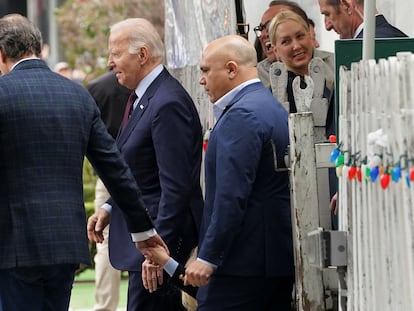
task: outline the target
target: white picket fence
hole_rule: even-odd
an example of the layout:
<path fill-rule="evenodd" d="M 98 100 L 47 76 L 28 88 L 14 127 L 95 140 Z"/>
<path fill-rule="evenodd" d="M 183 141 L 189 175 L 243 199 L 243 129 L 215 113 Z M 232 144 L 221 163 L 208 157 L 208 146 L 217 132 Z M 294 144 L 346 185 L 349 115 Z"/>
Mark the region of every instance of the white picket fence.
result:
<path fill-rule="evenodd" d="M 351 70 L 340 69 L 340 99 L 337 171 L 339 175 L 339 229 L 348 233 L 348 249 L 347 288 L 340 288 L 340 291 L 346 291 L 348 311 L 414 310 L 414 125 L 414 55 L 410 53 L 401 53 L 387 59 L 362 61 L 351 65 Z M 340 164 L 342 156 L 344 164 Z"/>

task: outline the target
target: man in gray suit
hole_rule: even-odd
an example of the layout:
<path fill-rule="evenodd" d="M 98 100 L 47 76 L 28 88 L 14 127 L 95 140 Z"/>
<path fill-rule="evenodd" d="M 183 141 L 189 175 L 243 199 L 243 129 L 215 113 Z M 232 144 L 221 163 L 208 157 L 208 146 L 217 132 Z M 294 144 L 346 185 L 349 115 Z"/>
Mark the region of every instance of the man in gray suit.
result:
<path fill-rule="evenodd" d="M 151 244 L 165 245 L 155 231 L 151 220 L 143 205 L 140 191 L 127 165 L 120 155 L 112 137 L 108 133 L 100 117 L 99 111 L 91 95 L 80 85 L 51 71 L 40 57 L 42 42 L 40 31 L 22 15 L 13 14 L 0 18 L 0 71 L 4 74 L 0 78 L 0 252 L 0 311 L 7 310 L 21 311 L 26 310 L 67 310 L 75 272 L 80 263 L 90 264 L 82 186 L 82 174 L 83 160 L 86 155 L 122 211 L 137 248 L 142 249 Z M 102 219 L 96 219 L 88 228 L 88 236 L 95 241 L 102 241 Z"/>

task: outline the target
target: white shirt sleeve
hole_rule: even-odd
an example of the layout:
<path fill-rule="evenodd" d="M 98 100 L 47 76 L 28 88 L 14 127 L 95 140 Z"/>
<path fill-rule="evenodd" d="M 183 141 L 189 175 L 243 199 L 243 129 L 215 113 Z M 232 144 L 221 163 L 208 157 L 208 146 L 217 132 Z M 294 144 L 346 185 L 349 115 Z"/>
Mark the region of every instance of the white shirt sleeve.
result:
<path fill-rule="evenodd" d="M 144 241 L 158 234 L 154 228 L 143 232 L 133 233 L 131 233 L 131 235 L 133 242 L 139 242 Z"/>
<path fill-rule="evenodd" d="M 178 262 L 174 260 L 171 256 L 163 268 L 166 272 L 171 277 L 173 276 L 178 266 Z"/>
<path fill-rule="evenodd" d="M 133 233 L 131 233 L 132 241 L 135 242 L 139 242 L 144 241 L 156 235 L 157 233 L 155 229 L 154 228 L 143 232 Z M 111 214 L 112 208 L 111 204 L 105 203 L 100 207 L 102 208 L 108 212 L 110 214 Z"/>

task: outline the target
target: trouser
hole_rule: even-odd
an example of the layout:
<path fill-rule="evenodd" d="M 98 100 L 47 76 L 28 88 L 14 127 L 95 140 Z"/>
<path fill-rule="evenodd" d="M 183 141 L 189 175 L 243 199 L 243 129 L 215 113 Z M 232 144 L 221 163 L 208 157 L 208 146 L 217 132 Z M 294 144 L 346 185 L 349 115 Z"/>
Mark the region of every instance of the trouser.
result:
<path fill-rule="evenodd" d="M 197 296 L 198 306 L 198 311 L 249 311 L 253 310 L 270 311 L 291 311 L 292 292 L 294 280 L 294 276 L 266 278 L 262 277 L 232 276 L 225 276 L 212 274 L 208 284 L 199 288 Z"/>
<path fill-rule="evenodd" d="M 95 266 L 95 304 L 93 310 L 96 311 L 114 311 L 117 309 L 119 300 L 119 290 L 120 286 L 121 272 L 113 268 L 109 260 L 108 244 L 109 236 L 109 225 L 103 230 L 104 238 L 104 242 L 96 245 L 97 252 L 94 258 Z M 99 209 L 106 201 L 109 197 L 109 194 L 102 181 L 98 178 L 95 189 L 95 202 L 94 200 L 95 210 Z"/>
<path fill-rule="evenodd" d="M 69 307 L 70 299 L 75 273 L 79 265 L 71 264 L 60 264 L 58 265 L 52 265 L 33 267 L 20 267 L 0 270 L 0 311 L 28 311 L 67 311 Z"/>

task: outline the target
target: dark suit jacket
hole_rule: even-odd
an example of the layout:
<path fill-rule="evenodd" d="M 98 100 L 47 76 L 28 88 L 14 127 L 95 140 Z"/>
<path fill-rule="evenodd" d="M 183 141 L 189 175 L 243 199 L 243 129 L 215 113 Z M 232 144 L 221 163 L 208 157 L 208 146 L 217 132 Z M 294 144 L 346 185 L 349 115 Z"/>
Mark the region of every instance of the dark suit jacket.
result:
<path fill-rule="evenodd" d="M 98 109 L 92 97 L 82 86 L 51 71 L 43 60 L 23 60 L 11 72 L 0 77 L 0 235 L 0 269 L 15 267 L 25 267 L 65 263 L 76 264 L 83 263 L 90 264 L 90 259 L 86 234 L 86 218 L 83 199 L 82 178 L 82 163 L 86 154 L 117 202 L 128 213 L 128 226 L 130 231 L 139 232 L 150 229 L 152 224 L 140 201 L 139 192 L 132 175 L 100 117 Z"/>
<path fill-rule="evenodd" d="M 384 38 L 403 37 L 407 37 L 407 35 L 397 28 L 390 24 L 388 22 L 383 15 L 377 15 L 375 19 L 375 37 L 378 38 Z M 363 39 L 363 30 L 358 34 L 357 38 Z"/>
<path fill-rule="evenodd" d="M 101 113 L 101 117 L 107 127 L 108 131 L 114 139 L 116 138 L 122 119 L 126 104 L 130 95 L 131 91 L 125 87 L 119 84 L 119 83 L 114 72 L 110 71 L 98 77 L 90 82 L 87 87 L 88 90 L 94 98 Z"/>
<path fill-rule="evenodd" d="M 200 172 L 202 145 L 202 138 L 201 127 L 197 111 L 191 98 L 181 85 L 164 69 L 148 88 L 133 112 L 128 123 L 117 139 L 119 149 L 129 165 L 142 192 L 145 204 L 154 222 L 157 231 L 168 245 L 171 256 L 184 265 L 192 249 L 197 245 L 198 235 L 203 203 L 200 182 Z M 143 258 L 140 252 L 136 250 L 126 230 L 124 221 L 118 214 L 116 206 L 112 209 L 109 239 L 109 252 L 112 265 L 118 269 L 132 271 L 141 271 L 141 265 Z"/>
<path fill-rule="evenodd" d="M 241 90 L 235 97 L 217 122 L 211 133 L 205 157 L 206 195 L 198 257 L 219 266 L 214 274 L 231 276 L 277 277 L 294 275 L 294 270 L 289 183 L 287 171 L 275 172 L 275 162 L 279 167 L 285 167 L 283 159 L 288 142 L 288 114 L 282 106 L 261 83 L 254 83 Z"/>
<path fill-rule="evenodd" d="M 197 291 L 198 289 L 197 287 L 189 286 L 185 286 L 184 283 L 185 269 L 183 265 L 179 264 L 171 279 L 172 284 L 173 284 L 180 289 L 184 291 L 190 295 L 194 298 L 196 298 Z"/>
<path fill-rule="evenodd" d="M 375 22 L 376 22 L 375 29 L 375 38 L 380 38 L 407 37 L 408 36 L 397 28 L 390 24 L 388 22 L 383 15 L 377 15 Z M 335 95 L 334 89 L 333 88 L 329 101 L 329 106 L 327 115 L 326 126 L 326 136 L 328 137 L 333 134 L 336 135 L 336 130 Z M 358 40 L 363 38 L 363 29 L 357 36 Z"/>

